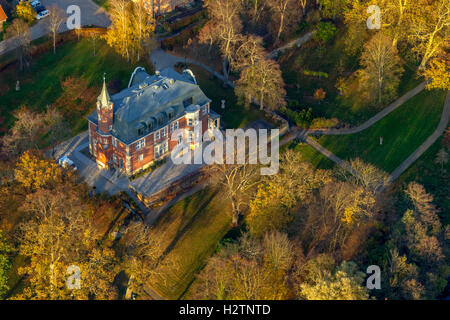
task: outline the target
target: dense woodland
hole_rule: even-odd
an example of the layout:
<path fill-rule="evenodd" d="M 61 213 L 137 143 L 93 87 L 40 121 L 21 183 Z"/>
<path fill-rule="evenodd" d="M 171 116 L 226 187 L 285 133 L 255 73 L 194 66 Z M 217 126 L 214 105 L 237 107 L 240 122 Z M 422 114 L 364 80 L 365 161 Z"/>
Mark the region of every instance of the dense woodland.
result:
<path fill-rule="evenodd" d="M 184 297 L 199 299 L 439 299 L 443 293 L 450 275 L 450 230 L 448 212 L 448 185 L 440 185 L 442 196 L 437 200 L 431 191 L 414 181 L 388 186 L 388 173 L 358 158 L 347 161 L 350 168 L 360 174 L 351 174 L 339 168 L 325 169 L 316 167 L 295 150 L 288 147 L 281 150 L 280 173 L 273 176 L 260 176 L 256 165 L 215 165 L 208 169 L 213 177 L 211 184 L 228 203 L 231 235 L 222 239 L 211 257 L 207 259 Z M 450 3 L 443 0 L 205 0 L 207 14 L 202 18 L 198 32 L 175 48 L 221 71 L 224 77 L 235 82 L 234 92 L 243 108 L 249 110 L 252 103 L 262 110 L 273 110 L 287 117 L 292 124 L 301 127 L 331 127 L 361 119 L 352 114 L 355 107 L 362 105 L 370 116 L 403 94 L 403 81 L 410 78 L 417 82 L 428 79 L 427 90 L 450 90 L 450 65 L 448 34 L 450 23 Z M 111 238 L 108 222 L 122 209 L 122 198 L 95 194 L 70 170 L 61 168 L 43 156 L 43 149 L 51 152 L 55 145 L 69 136 L 68 124 L 75 117 L 82 117 L 95 97 L 95 90 L 83 79 L 68 77 L 60 81 L 62 95 L 44 111 L 32 111 L 25 106 L 13 112 L 15 121 L 1 138 L 0 217 L 0 297 L 11 299 L 107 299 L 130 298 L 132 293 L 145 296 L 150 278 L 156 276 L 163 263 L 177 272 L 177 262 L 167 263 L 160 237 L 137 218 L 125 223 L 124 236 L 119 240 Z M 129 63 L 139 61 L 154 44 L 151 39 L 159 22 L 143 12 L 143 1 L 109 0 L 112 24 L 103 40 Z M 271 51 L 310 31 L 315 32 L 306 49 L 317 57 L 325 57 L 327 49 L 337 48 L 339 57 L 331 70 L 310 70 L 305 67 L 307 58 L 280 52 L 276 60 L 269 57 Z M 7 32 L 18 35 L 21 42 L 17 50 L 18 68 L 26 70 L 29 59 L 29 29 L 25 21 L 17 19 Z M 439 149 L 429 174 L 448 177 L 448 153 L 450 149 L 450 130 L 437 142 Z M 66 285 L 67 267 L 77 264 L 82 270 L 82 290 L 69 290 Z M 324 85 L 302 91 L 292 81 L 292 70 L 317 79 Z M 381 290 L 368 290 L 366 268 L 376 264 L 382 269 Z M 381 30 L 367 29 L 367 7 L 377 4 L 381 10 Z M 336 112 L 325 110 L 335 106 Z"/>

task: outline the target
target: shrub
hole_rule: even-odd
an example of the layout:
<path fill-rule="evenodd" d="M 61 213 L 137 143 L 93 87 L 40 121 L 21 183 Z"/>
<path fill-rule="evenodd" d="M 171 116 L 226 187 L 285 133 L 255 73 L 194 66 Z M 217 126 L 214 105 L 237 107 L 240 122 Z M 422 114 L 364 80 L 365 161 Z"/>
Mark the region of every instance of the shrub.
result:
<path fill-rule="evenodd" d="M 333 23 L 329 22 L 320 22 L 317 27 L 317 32 L 316 30 L 315 38 L 325 43 L 333 39 L 337 29 L 335 25 Z"/>
<path fill-rule="evenodd" d="M 312 76 L 321 78 L 324 77 L 324 78 L 328 78 L 328 73 L 324 72 L 316 71 L 307 70 L 303 70 L 303 74 L 308 76 Z"/>
<path fill-rule="evenodd" d="M 339 124 L 339 120 L 335 118 L 330 119 L 322 118 L 316 118 L 312 120 L 311 126 L 309 127 L 313 129 L 320 128 L 331 128 L 335 127 Z"/>
<path fill-rule="evenodd" d="M 308 128 L 313 118 L 312 112 L 312 108 L 304 109 L 300 111 L 296 111 L 285 107 L 281 109 L 280 110 L 283 114 L 287 116 L 290 121 L 293 122 L 299 127 Z M 292 106 L 296 104 L 298 104 L 299 103 L 295 101 L 295 102 L 290 104 L 290 106 Z"/>

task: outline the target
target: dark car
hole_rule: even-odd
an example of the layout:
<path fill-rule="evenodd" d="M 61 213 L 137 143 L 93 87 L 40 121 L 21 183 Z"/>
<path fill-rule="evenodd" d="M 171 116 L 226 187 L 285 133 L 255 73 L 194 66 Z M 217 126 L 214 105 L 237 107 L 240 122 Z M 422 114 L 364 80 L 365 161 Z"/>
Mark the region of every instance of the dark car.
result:
<path fill-rule="evenodd" d="M 39 5 L 35 7 L 34 8 L 37 14 L 38 13 L 39 13 L 45 10 L 46 10 L 44 6 L 40 5 Z"/>

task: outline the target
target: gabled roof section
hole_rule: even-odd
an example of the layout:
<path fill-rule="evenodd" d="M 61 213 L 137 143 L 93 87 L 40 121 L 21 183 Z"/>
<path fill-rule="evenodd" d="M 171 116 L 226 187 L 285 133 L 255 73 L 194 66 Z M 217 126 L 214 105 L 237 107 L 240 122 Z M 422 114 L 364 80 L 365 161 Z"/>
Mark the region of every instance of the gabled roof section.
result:
<path fill-rule="evenodd" d="M 0 21 L 5 21 L 7 20 L 7 16 L 0 3 Z"/>

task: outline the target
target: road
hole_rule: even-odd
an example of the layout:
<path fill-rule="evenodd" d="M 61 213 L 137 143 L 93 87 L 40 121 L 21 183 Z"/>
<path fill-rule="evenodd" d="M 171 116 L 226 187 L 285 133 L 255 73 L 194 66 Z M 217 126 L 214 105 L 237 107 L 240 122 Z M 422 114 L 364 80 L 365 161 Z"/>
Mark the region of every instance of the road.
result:
<path fill-rule="evenodd" d="M 109 15 L 104 9 L 100 7 L 91 0 L 39 0 L 47 9 L 51 6 L 55 4 L 66 12 L 67 8 L 71 5 L 76 5 L 80 7 L 81 26 L 86 26 L 93 25 L 101 27 L 108 27 L 110 23 Z M 48 32 L 48 17 L 47 17 L 37 22 L 34 26 L 31 27 L 31 39 L 34 40 L 46 35 Z M 0 42 L 0 55 L 14 49 L 15 47 L 12 39 L 7 39 Z M 63 32 L 68 30 L 65 21 L 58 32 Z"/>

